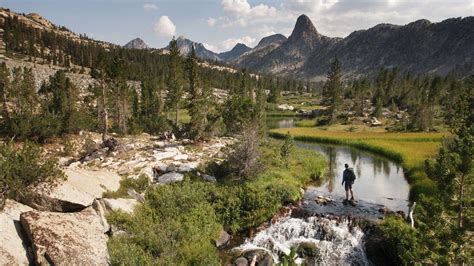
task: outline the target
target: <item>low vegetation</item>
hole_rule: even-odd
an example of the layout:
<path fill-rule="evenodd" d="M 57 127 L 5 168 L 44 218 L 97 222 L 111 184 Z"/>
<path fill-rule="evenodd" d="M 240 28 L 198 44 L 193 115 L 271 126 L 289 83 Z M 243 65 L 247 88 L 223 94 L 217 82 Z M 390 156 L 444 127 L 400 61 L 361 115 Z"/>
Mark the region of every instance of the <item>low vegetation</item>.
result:
<path fill-rule="evenodd" d="M 16 145 L 12 141 L 5 144 L 0 144 L 0 187 L 3 191 L 0 191 L 1 197 L 6 196 L 11 198 L 15 198 L 20 194 L 25 191 L 28 186 L 38 184 L 42 182 L 52 182 L 58 179 L 64 178 L 64 174 L 59 167 L 56 159 L 52 158 L 47 159 L 43 156 L 41 147 L 31 142 L 27 141 L 20 145 Z"/>
<path fill-rule="evenodd" d="M 258 147 L 260 155 L 259 163 L 266 169 L 259 174 L 238 179 L 227 170 L 215 165 L 211 165 L 207 168 L 219 178 L 217 183 L 204 182 L 198 177 L 188 177 L 183 183 L 157 187 L 147 191 L 145 203 L 136 209 L 133 216 L 118 212 L 109 215 L 109 221 L 118 229 L 127 233 L 112 237 L 108 244 L 112 264 L 145 264 L 220 265 L 216 247 L 212 243 L 219 235 L 224 226 L 234 233 L 256 226 L 269 219 L 285 204 L 299 200 L 302 196 L 300 188 L 312 180 L 318 180 L 324 170 L 325 161 L 322 156 L 308 150 L 294 149 L 288 159 L 288 168 L 280 155 L 280 148 L 284 143 L 274 140 L 262 142 Z"/>

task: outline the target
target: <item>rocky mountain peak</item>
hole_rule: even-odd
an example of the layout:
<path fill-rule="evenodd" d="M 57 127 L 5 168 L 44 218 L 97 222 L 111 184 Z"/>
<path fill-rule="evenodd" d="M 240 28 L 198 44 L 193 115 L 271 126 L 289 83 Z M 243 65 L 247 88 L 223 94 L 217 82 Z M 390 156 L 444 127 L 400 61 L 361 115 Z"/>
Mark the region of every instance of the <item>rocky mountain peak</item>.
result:
<path fill-rule="evenodd" d="M 299 16 L 297 20 L 293 31 L 289 38 L 289 41 L 296 41 L 313 42 L 317 39 L 319 35 L 315 27 L 309 18 L 309 17 L 303 14 L 303 15 Z"/>
<path fill-rule="evenodd" d="M 219 55 L 218 53 L 219 58 L 225 61 L 230 61 L 251 50 L 251 48 L 246 45 L 242 43 L 238 43 L 229 51 L 220 53 Z"/>
<path fill-rule="evenodd" d="M 286 41 L 287 39 L 284 35 L 280 34 L 276 34 L 272 35 L 262 38 L 258 44 L 257 47 L 264 47 L 273 44 L 280 44 Z"/>
<path fill-rule="evenodd" d="M 147 49 L 150 47 L 140 38 L 135 38 L 124 45 L 124 48 L 133 49 Z"/>
<path fill-rule="evenodd" d="M 418 20 L 408 24 L 407 26 L 409 26 L 415 28 L 421 28 L 426 27 L 432 24 L 431 23 L 429 20 L 425 19 L 421 19 L 419 20 Z"/>
<path fill-rule="evenodd" d="M 250 48 L 246 45 L 242 43 L 237 43 L 233 48 L 232 50 L 249 50 Z"/>

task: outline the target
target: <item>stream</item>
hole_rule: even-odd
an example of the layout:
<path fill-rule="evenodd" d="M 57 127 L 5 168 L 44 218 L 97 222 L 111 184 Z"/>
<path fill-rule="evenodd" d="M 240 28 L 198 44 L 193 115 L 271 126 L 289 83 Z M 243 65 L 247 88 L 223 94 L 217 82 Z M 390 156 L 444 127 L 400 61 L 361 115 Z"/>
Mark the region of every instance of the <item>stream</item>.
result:
<path fill-rule="evenodd" d="M 252 238 L 246 239 L 242 245 L 235 248 L 244 254 L 258 250 L 271 254 L 274 262 L 279 262 L 282 254 L 289 254 L 292 248 L 297 250 L 298 257 L 293 260 L 298 264 L 315 265 L 371 265 L 364 248 L 364 232 L 346 217 L 375 221 L 383 219 L 384 214 L 379 211 L 385 208 L 394 211 L 408 212 L 409 185 L 404 176 L 403 168 L 398 164 L 386 158 L 350 147 L 295 141 L 296 146 L 321 152 L 328 160 L 328 168 L 322 182 L 317 185 L 312 185 L 306 188 L 303 199 L 298 208 L 308 214 L 303 218 L 297 218 L 290 215 L 279 219 L 268 227 L 259 232 Z M 345 198 L 345 191 L 341 183 L 345 163 L 354 168 L 356 179 L 353 186 L 354 196 L 357 202 L 356 206 L 342 203 Z M 267 123 L 268 129 L 293 127 L 295 121 L 300 118 L 272 117 Z M 328 218 L 329 217 L 340 217 L 340 219 Z"/>

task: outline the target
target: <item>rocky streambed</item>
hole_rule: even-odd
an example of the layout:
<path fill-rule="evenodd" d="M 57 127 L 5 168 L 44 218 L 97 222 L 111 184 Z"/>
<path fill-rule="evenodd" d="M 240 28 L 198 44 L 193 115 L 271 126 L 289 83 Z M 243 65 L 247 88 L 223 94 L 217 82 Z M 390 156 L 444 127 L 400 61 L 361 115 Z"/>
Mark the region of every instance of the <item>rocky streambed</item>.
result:
<path fill-rule="evenodd" d="M 42 185 L 29 188 L 17 201 L 6 200 L 4 208 L 0 213 L 0 265 L 48 264 L 67 265 L 106 265 L 110 262 L 107 247 L 108 236 L 112 230 L 105 217 L 108 212 L 119 210 L 131 213 L 137 204 L 144 200 L 144 194 L 130 189 L 123 198 L 103 198 L 104 193 L 118 190 L 122 179 L 130 178 L 134 179 L 145 176 L 149 181 L 150 186 L 167 184 L 181 181 L 186 173 L 193 171 L 209 182 L 216 182 L 215 178 L 199 171 L 199 166 L 210 160 L 221 160 L 223 148 L 235 141 L 231 138 L 218 138 L 196 145 L 186 140 L 175 140 L 171 135 L 167 140 L 145 134 L 139 136 L 115 138 L 117 145 L 100 145 L 100 134 L 85 133 L 70 138 L 67 145 L 50 144 L 46 148 L 48 153 L 61 154 L 67 146 L 72 146 L 71 156 L 62 157 L 60 160 L 67 178 L 52 185 Z M 84 146 L 88 146 L 85 153 L 80 151 Z"/>

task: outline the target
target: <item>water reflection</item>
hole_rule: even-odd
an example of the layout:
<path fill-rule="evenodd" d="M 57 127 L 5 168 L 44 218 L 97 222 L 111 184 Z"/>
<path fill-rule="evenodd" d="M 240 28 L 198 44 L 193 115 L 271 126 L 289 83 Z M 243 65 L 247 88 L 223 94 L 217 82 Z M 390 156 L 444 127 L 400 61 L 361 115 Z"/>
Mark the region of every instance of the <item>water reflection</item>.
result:
<path fill-rule="evenodd" d="M 369 153 L 343 146 L 324 145 L 297 141 L 295 145 L 305 148 L 315 150 L 324 154 L 328 161 L 328 168 L 326 180 L 322 185 L 317 188 L 318 190 L 336 197 L 345 197 L 344 187 L 340 185 L 342 181 L 342 173 L 344 169 L 344 164 L 347 163 L 354 168 L 357 178 L 353 187 L 354 194 L 357 199 L 364 200 L 373 203 L 379 203 L 384 205 L 393 210 L 402 210 L 407 211 L 407 201 L 409 193 L 409 186 L 399 165 L 385 158 Z"/>

